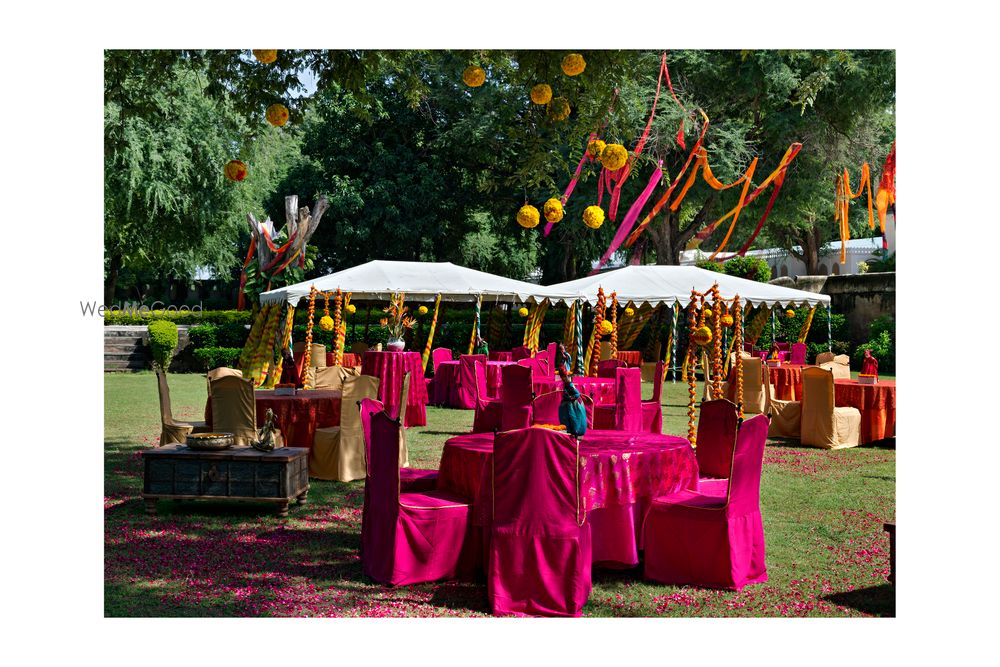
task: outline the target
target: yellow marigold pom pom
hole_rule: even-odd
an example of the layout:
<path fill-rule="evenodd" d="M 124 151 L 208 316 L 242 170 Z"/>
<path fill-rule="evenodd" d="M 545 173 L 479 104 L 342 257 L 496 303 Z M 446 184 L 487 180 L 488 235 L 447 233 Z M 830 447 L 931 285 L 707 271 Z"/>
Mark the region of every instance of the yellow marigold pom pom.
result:
<path fill-rule="evenodd" d="M 600 228 L 604 221 L 604 211 L 598 206 L 593 205 L 586 208 L 583 214 L 583 221 L 585 225 L 593 229 L 597 229 Z"/>
<path fill-rule="evenodd" d="M 485 72 L 481 67 L 475 66 L 469 66 L 464 71 L 462 77 L 464 83 L 470 87 L 481 87 L 485 81 L 486 76 Z"/>
<path fill-rule="evenodd" d="M 733 316 L 728 314 L 724 314 L 721 319 L 722 326 L 728 327 L 732 326 L 734 322 Z"/>
<path fill-rule="evenodd" d="M 691 337 L 692 341 L 698 345 L 704 346 L 711 342 L 712 338 L 712 330 L 707 326 L 703 326 L 695 330 Z"/>
<path fill-rule="evenodd" d="M 601 324 L 601 335 L 610 335 L 614 330 L 614 326 L 610 320 L 603 320 Z"/>
<path fill-rule="evenodd" d="M 709 308 L 705 308 L 704 310 L 704 314 L 706 318 L 708 318 L 712 317 L 713 313 L 713 311 Z"/>
<path fill-rule="evenodd" d="M 248 173 L 247 165 L 239 160 L 231 160 L 224 166 L 224 174 L 227 179 L 234 181 L 241 181 L 245 179 Z"/>
<path fill-rule="evenodd" d="M 547 114 L 550 119 L 554 121 L 561 121 L 565 120 L 569 117 L 571 110 L 568 100 L 563 97 L 556 97 L 551 100 L 547 107 Z"/>
<path fill-rule="evenodd" d="M 321 318 L 319 323 L 321 328 L 325 331 L 329 331 L 333 330 L 334 326 L 334 322 L 333 318 L 328 315 L 326 315 Z"/>
<path fill-rule="evenodd" d="M 600 157 L 603 166 L 610 171 L 616 171 L 624 166 L 628 157 L 628 152 L 622 144 L 607 144 L 603 150 Z"/>
<path fill-rule="evenodd" d="M 543 206 L 543 213 L 547 221 L 551 223 L 558 223 L 564 218 L 564 212 L 561 200 L 556 198 L 550 198 Z"/>
<path fill-rule="evenodd" d="M 428 311 L 427 307 L 423 305 L 422 305 L 418 307 L 417 311 L 419 315 L 426 315 Z"/>
<path fill-rule="evenodd" d="M 789 310 L 786 310 L 786 316 L 787 318 L 791 318 L 795 317 L 795 311 L 791 309 L 787 309 Z"/>
<path fill-rule="evenodd" d="M 289 116 L 289 111 L 287 107 L 282 104 L 278 103 L 272 105 L 267 108 L 265 115 L 267 122 L 276 127 L 284 126 L 288 122 Z"/>
<path fill-rule="evenodd" d="M 254 56 L 260 63 L 269 64 L 275 62 L 277 55 L 277 50 L 272 49 L 270 50 L 251 50 Z"/>
<path fill-rule="evenodd" d="M 580 74 L 585 70 L 586 62 L 581 54 L 571 53 L 564 57 L 561 64 L 562 71 L 568 76 L 575 76 Z"/>
<path fill-rule="evenodd" d="M 353 304 L 349 304 L 345 307 L 345 311 L 349 314 L 354 314 L 356 311 L 356 306 Z"/>
<path fill-rule="evenodd" d="M 530 97 L 533 103 L 541 105 L 548 104 L 552 98 L 552 88 L 547 84 L 542 83 L 532 87 L 530 93 Z"/>
<path fill-rule="evenodd" d="M 518 311 L 518 315 L 523 318 L 528 316 L 529 312 L 527 308 L 525 307 L 520 307 Z"/>
<path fill-rule="evenodd" d="M 536 227 L 539 224 L 540 216 L 537 208 L 531 205 L 524 205 L 519 210 L 517 214 L 517 222 L 523 227 L 528 229 Z"/>
<path fill-rule="evenodd" d="M 594 159 L 599 159 L 607 144 L 602 140 L 596 139 L 588 143 L 587 152 L 590 157 Z"/>
<path fill-rule="evenodd" d="M 629 307 L 626 307 L 624 311 L 625 316 L 630 317 L 634 316 L 635 312 L 633 308 Z"/>

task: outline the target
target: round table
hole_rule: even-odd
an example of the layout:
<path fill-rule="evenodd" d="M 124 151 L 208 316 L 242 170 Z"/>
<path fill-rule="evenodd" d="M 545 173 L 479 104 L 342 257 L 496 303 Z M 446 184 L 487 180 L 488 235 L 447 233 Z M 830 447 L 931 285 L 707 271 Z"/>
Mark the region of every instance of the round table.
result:
<path fill-rule="evenodd" d="M 580 441 L 579 461 L 580 469 L 581 508 L 587 515 L 593 538 L 593 561 L 623 566 L 638 565 L 638 547 L 644 514 L 652 498 L 696 486 L 698 478 L 697 461 L 688 441 L 681 437 L 649 433 L 590 430 Z M 473 524 L 488 532 L 492 517 L 492 471 L 493 433 L 477 433 L 456 436 L 445 442 L 438 475 L 438 489 L 454 493 L 471 500 L 473 505 Z"/>
<path fill-rule="evenodd" d="M 797 364 L 783 363 L 778 366 L 768 367 L 769 378 L 775 398 L 779 400 L 801 400 L 802 394 L 802 382 L 801 377 L 802 369 L 809 366 L 805 364 Z"/>
<path fill-rule="evenodd" d="M 455 360 L 440 362 L 435 372 L 434 384 L 434 403 L 454 408 L 461 407 L 458 398 L 458 380 L 460 372 L 460 361 Z M 498 398 L 499 390 L 502 383 L 501 371 L 503 367 L 515 363 L 510 361 L 486 361 L 487 393 L 490 398 Z"/>
<path fill-rule="evenodd" d="M 256 426 L 263 427 L 267 410 L 271 409 L 275 415 L 275 425 L 280 429 L 286 447 L 302 447 L 311 448 L 316 429 L 340 425 L 341 407 L 341 390 L 298 390 L 296 395 L 275 395 L 273 390 L 254 390 Z M 211 427 L 212 421 L 211 399 L 206 402 L 205 421 Z"/>
<path fill-rule="evenodd" d="M 593 400 L 595 405 L 612 405 L 616 403 L 616 387 L 614 378 L 602 378 L 596 377 L 574 376 L 572 380 L 574 385 L 580 393 L 588 396 Z M 554 376 L 550 378 L 539 377 L 533 378 L 533 390 L 536 396 L 554 391 L 562 391 L 563 384 L 560 378 Z"/>
<path fill-rule="evenodd" d="M 423 426 L 427 424 L 426 407 L 428 399 L 422 364 L 422 355 L 417 352 L 366 351 L 362 358 L 361 369 L 362 374 L 376 377 L 380 380 L 378 398 L 390 414 L 397 414 L 401 403 L 400 397 L 404 374 L 409 372 L 411 376 L 407 406 L 404 422 L 404 427 Z"/>
<path fill-rule="evenodd" d="M 838 379 L 834 381 L 835 397 L 835 406 L 840 407 L 855 407 L 861 412 L 861 426 L 860 443 L 863 444 L 895 436 L 896 390 L 894 380 L 880 381 L 872 385 L 859 384 L 857 380 Z"/>

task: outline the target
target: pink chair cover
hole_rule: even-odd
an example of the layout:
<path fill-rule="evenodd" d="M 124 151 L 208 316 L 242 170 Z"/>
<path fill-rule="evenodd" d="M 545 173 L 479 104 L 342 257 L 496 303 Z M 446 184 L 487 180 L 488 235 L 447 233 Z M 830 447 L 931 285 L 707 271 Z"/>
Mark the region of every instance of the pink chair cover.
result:
<path fill-rule="evenodd" d="M 519 346 L 512 349 L 511 360 L 516 362 L 522 359 L 531 357 L 531 351 L 529 347 L 525 346 Z"/>
<path fill-rule="evenodd" d="M 476 385 L 475 365 L 479 361 L 485 369 L 486 355 L 479 355 L 461 355 L 459 359 L 460 366 L 457 387 L 457 394 L 456 407 L 463 409 L 476 409 Z M 482 398 L 486 398 L 484 389 Z"/>
<path fill-rule="evenodd" d="M 580 616 L 591 589 L 591 546 L 590 529 L 581 508 L 579 480 L 578 443 L 573 437 L 546 429 L 527 428 L 498 434 L 495 439 L 493 457 L 493 512 L 489 552 L 488 591 L 493 614 L 501 615 Z"/>
<path fill-rule="evenodd" d="M 563 390 L 558 390 L 536 396 L 532 402 L 531 419 L 531 424 L 560 424 L 558 410 L 563 397 Z M 595 428 L 594 422 L 595 416 L 593 399 L 586 395 L 580 395 L 585 407 L 588 429 Z"/>
<path fill-rule="evenodd" d="M 518 364 L 506 366 L 502 369 L 501 399 L 502 409 L 500 428 L 505 431 L 515 429 L 528 428 L 531 424 L 531 406 L 534 395 L 532 389 L 532 368 L 524 366 Z"/>
<path fill-rule="evenodd" d="M 456 573 L 470 524 L 470 507 L 462 498 L 442 491 L 419 493 L 400 493 L 399 458 L 400 425 L 383 411 L 371 415 L 372 444 L 365 489 L 365 506 L 363 510 L 361 557 L 364 574 L 378 582 L 391 585 L 406 585 L 453 577 Z"/>
<path fill-rule="evenodd" d="M 615 378 L 616 376 L 615 371 L 619 368 L 627 367 L 626 363 L 617 359 L 609 359 L 598 362 L 598 377 L 609 378 Z"/>
<path fill-rule="evenodd" d="M 642 414 L 642 430 L 654 433 L 662 433 L 662 409 L 661 402 L 663 382 L 663 376 L 664 362 L 661 360 L 657 362 L 654 373 L 652 398 L 649 400 L 643 400 L 641 404 Z"/>
<path fill-rule="evenodd" d="M 473 370 L 475 381 L 475 412 L 473 424 L 473 433 L 489 432 L 498 430 L 501 426 L 502 411 L 503 407 L 500 399 L 492 399 L 486 397 L 487 382 L 486 377 L 486 367 L 485 362 L 473 364 Z"/>
<path fill-rule="evenodd" d="M 805 364 L 807 355 L 807 345 L 804 343 L 795 343 L 791 345 L 789 363 L 796 364 Z"/>
<path fill-rule="evenodd" d="M 776 348 L 780 351 L 790 351 L 790 343 L 786 342 L 775 342 L 774 344 Z"/>
<path fill-rule="evenodd" d="M 616 395 L 615 418 L 615 430 L 630 431 L 642 431 L 641 382 L 641 369 L 637 368 L 619 367 L 616 371 Z"/>
<path fill-rule="evenodd" d="M 739 423 L 738 406 L 724 398 L 701 402 L 696 441 L 696 455 L 701 477 L 706 479 L 715 478 L 727 479 L 730 475 L 733 454 L 736 442 Z M 703 485 L 699 479 L 699 489 Z"/>
<path fill-rule="evenodd" d="M 439 364 L 443 361 L 452 361 L 452 351 L 447 348 L 440 347 L 432 350 L 431 357 L 432 363 L 432 367 L 435 373 L 437 372 Z"/>
<path fill-rule="evenodd" d="M 437 470 L 410 468 L 403 467 L 399 470 L 400 482 L 400 490 L 404 492 L 414 492 L 429 491 L 435 489 L 437 485 Z M 365 446 L 365 455 L 366 465 L 369 460 L 372 440 L 371 427 L 372 415 L 385 411 L 383 404 L 379 401 L 365 397 L 359 403 Z"/>
<path fill-rule="evenodd" d="M 554 374 L 557 372 L 557 367 L 558 343 L 553 342 L 548 344 L 546 348 L 546 352 L 548 361 L 548 366 L 551 373 Z"/>
<path fill-rule="evenodd" d="M 762 462 L 769 421 L 766 415 L 758 415 L 741 424 L 732 463 L 732 474 L 726 496 L 708 495 L 692 491 L 684 491 L 655 499 L 647 515 L 643 531 L 646 577 L 662 583 L 678 585 L 692 585 L 739 590 L 748 584 L 767 581 L 764 534 L 760 511 L 759 494 Z"/>
<path fill-rule="evenodd" d="M 516 363 L 520 366 L 531 369 L 536 377 L 551 377 L 553 373 L 550 369 L 546 354 L 540 356 L 520 359 Z"/>

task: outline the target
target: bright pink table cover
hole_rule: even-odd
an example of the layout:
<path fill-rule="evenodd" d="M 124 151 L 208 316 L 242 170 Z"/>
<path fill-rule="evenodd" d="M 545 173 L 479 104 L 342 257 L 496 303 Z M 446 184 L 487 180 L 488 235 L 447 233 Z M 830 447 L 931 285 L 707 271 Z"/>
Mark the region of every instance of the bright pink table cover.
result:
<path fill-rule="evenodd" d="M 581 376 L 572 378 L 573 383 L 579 392 L 592 398 L 595 405 L 614 405 L 616 401 L 616 386 L 614 378 L 585 377 Z M 536 396 L 554 391 L 561 391 L 563 387 L 562 381 L 557 377 L 553 376 L 552 378 L 533 378 L 533 386 Z"/>
<path fill-rule="evenodd" d="M 434 403 L 450 407 L 460 407 L 457 394 L 458 386 L 457 380 L 459 373 L 459 367 L 460 361 L 451 361 L 441 362 L 436 372 L 434 384 Z M 495 398 L 499 396 L 499 389 L 502 383 L 501 372 L 503 366 L 513 364 L 509 361 L 488 361 L 486 366 L 487 378 L 487 390 L 490 397 Z"/>
<path fill-rule="evenodd" d="M 616 355 L 617 359 L 626 363 L 630 367 L 640 367 L 642 363 L 642 355 L 641 351 L 627 350 L 619 350 Z"/>
<path fill-rule="evenodd" d="M 390 414 L 396 414 L 401 404 L 400 396 L 404 374 L 411 373 L 410 387 L 404 424 L 407 427 L 427 425 L 426 408 L 428 399 L 422 364 L 421 353 L 414 352 L 366 351 L 362 359 L 362 374 L 377 377 L 380 381 L 378 397 Z"/>
<path fill-rule="evenodd" d="M 336 390 L 298 390 L 295 396 L 287 396 L 275 395 L 272 390 L 256 390 L 254 394 L 257 427 L 262 427 L 266 418 L 268 408 L 274 411 L 276 425 L 280 430 L 286 446 L 311 448 L 316 429 L 340 425 L 341 407 L 341 392 Z M 212 421 L 211 399 L 206 402 L 205 421 L 211 427 Z"/>
<path fill-rule="evenodd" d="M 697 488 L 698 468 L 694 452 L 685 438 L 661 434 L 590 430 L 580 441 L 580 468 L 581 508 L 587 515 L 592 528 L 593 544 L 593 561 L 621 566 L 635 566 L 638 562 L 638 541 L 644 512 L 652 498 L 690 488 Z M 494 433 L 462 434 L 449 439 L 444 446 L 438 476 L 438 489 L 459 495 L 473 501 L 473 525 L 489 528 L 491 519 L 492 501 L 491 471 Z"/>
<path fill-rule="evenodd" d="M 488 361 L 505 361 L 509 362 L 513 360 L 511 351 L 492 351 L 488 353 Z"/>

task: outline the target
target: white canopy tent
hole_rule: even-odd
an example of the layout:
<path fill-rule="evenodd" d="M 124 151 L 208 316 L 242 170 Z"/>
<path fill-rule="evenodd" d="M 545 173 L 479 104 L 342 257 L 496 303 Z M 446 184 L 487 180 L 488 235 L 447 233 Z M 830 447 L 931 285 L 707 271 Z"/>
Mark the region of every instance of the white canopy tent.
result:
<path fill-rule="evenodd" d="M 314 279 L 262 293 L 260 297 L 261 304 L 286 302 L 294 306 L 303 298 L 308 297 L 312 285 L 322 292 L 332 292 L 339 288 L 344 292 L 351 292 L 353 300 L 384 299 L 393 293 L 403 292 L 407 301 L 434 301 L 439 293 L 443 301 L 473 303 L 482 295 L 487 302 L 539 302 L 546 298 L 575 300 L 575 294 L 474 270 L 447 262 L 419 262 L 374 260 L 364 264 Z"/>
<path fill-rule="evenodd" d="M 568 305 L 575 299 L 581 299 L 596 306 L 598 289 L 602 288 L 607 296 L 616 291 L 618 302 L 623 305 L 632 301 L 637 307 L 647 303 L 653 306 L 661 304 L 687 306 L 690 300 L 692 289 L 705 293 L 717 282 L 724 300 L 739 295 L 743 304 L 775 306 L 827 306 L 830 302 L 830 296 L 740 278 L 691 266 L 646 265 L 642 266 L 631 266 L 549 286 L 548 289 L 561 293 L 572 293 L 573 297 L 556 297 Z"/>

